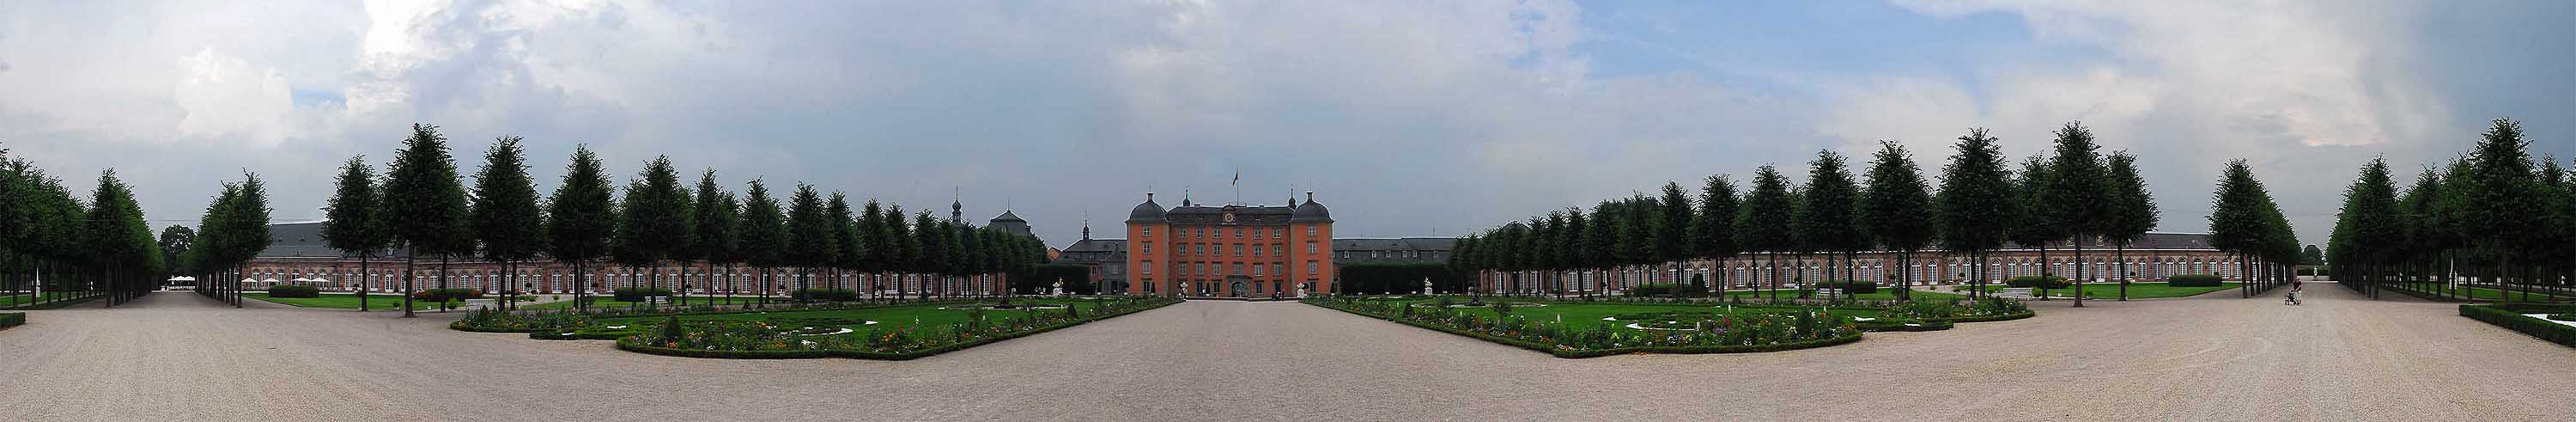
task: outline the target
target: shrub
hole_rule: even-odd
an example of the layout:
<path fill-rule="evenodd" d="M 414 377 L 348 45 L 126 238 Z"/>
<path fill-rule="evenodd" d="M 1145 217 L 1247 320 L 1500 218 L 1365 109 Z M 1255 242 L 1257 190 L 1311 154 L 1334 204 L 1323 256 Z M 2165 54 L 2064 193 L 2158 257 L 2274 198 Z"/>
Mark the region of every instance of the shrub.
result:
<path fill-rule="evenodd" d="M 414 292 L 413 299 L 417 301 L 440 303 L 466 299 L 478 299 L 482 297 L 482 292 L 476 289 L 464 288 L 448 288 L 444 289 L 427 289 Z"/>
<path fill-rule="evenodd" d="M 1827 281 L 1818 283 L 1814 288 L 1822 289 L 1827 288 L 1840 289 L 1846 294 L 1868 294 L 1875 293 L 1879 287 L 1874 283 L 1862 281 Z"/>
<path fill-rule="evenodd" d="M 627 287 L 615 289 L 612 293 L 615 301 L 624 302 L 642 302 L 650 298 L 671 296 L 671 291 L 663 288 L 641 287 Z"/>
<path fill-rule="evenodd" d="M 1640 296 L 1645 297 L 1662 296 L 1697 297 L 1705 295 L 1705 290 L 1688 285 L 1673 283 L 1647 283 L 1632 287 L 1628 293 L 1629 296 Z"/>
<path fill-rule="evenodd" d="M 2033 276 L 2019 276 L 2008 279 L 2005 284 L 2010 287 L 2023 288 L 2060 289 L 2072 286 L 2066 278 L 2059 276 Z"/>
<path fill-rule="evenodd" d="M 2459 311 L 2462 316 L 2502 327 L 2566 346 L 2576 347 L 2576 328 L 2567 325 L 2525 316 L 2493 306 L 2479 305 L 2461 305 Z"/>
<path fill-rule="evenodd" d="M 305 285 L 277 285 L 269 288 L 268 295 L 274 298 L 315 298 L 319 296 L 320 290 L 316 287 Z"/>
<path fill-rule="evenodd" d="M 4 329 L 24 324 L 28 317 L 23 313 L 0 313 L 0 329 Z"/>
<path fill-rule="evenodd" d="M 796 300 L 815 301 L 851 301 L 858 300 L 859 296 L 855 291 L 848 289 L 836 289 L 808 288 L 797 290 L 791 293 L 791 297 Z"/>
<path fill-rule="evenodd" d="M 2182 275 L 2175 275 L 2168 278 L 2169 285 L 2175 287 L 2216 287 L 2222 285 L 2222 279 L 2220 276 L 2208 274 L 2186 274 Z"/>
<path fill-rule="evenodd" d="M 2552 314 L 2548 315 L 2548 319 L 2563 321 L 2576 321 L 2576 314 Z"/>

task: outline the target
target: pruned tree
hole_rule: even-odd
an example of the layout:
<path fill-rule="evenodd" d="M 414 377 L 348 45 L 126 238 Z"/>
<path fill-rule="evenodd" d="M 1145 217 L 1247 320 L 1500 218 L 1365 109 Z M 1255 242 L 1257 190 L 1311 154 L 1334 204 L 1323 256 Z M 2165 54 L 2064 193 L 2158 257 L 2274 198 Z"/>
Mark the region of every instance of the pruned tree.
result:
<path fill-rule="evenodd" d="M 421 254 L 437 255 L 441 259 L 437 287 L 445 289 L 448 263 L 454 255 L 473 253 L 474 248 L 473 232 L 469 230 L 467 197 L 444 139 L 432 125 L 414 124 L 412 133 L 390 167 L 383 193 L 385 220 L 393 238 L 411 250 L 405 256 L 405 317 L 411 317 L 416 261 Z"/>
<path fill-rule="evenodd" d="M 1915 265 L 1912 261 L 1916 252 L 1928 246 L 1935 233 L 1931 218 L 1921 211 L 1934 207 L 1925 181 L 1907 150 L 1900 144 L 1890 141 L 1881 141 L 1882 149 L 1875 154 L 1866 178 L 1866 189 L 1862 195 L 1858 218 L 1863 229 L 1876 244 L 1901 253 L 1895 265 L 1882 267 L 1891 269 L 1901 278 L 1898 300 L 1910 300 Z"/>
<path fill-rule="evenodd" d="M 1797 239 L 1791 229 L 1791 211 L 1796 205 L 1788 190 L 1788 183 L 1772 165 L 1764 165 L 1757 169 L 1751 191 L 1747 194 L 1735 227 L 1736 243 L 1746 250 L 1763 252 L 1771 259 L 1768 274 L 1771 287 L 1771 299 L 1777 301 L 1781 282 L 1779 278 L 1779 255 L 1796 248 Z"/>
<path fill-rule="evenodd" d="M 601 160 L 584 145 L 577 146 L 561 182 L 547 203 L 544 224 L 548 256 L 573 267 L 573 278 L 567 283 L 573 290 L 576 309 L 587 310 L 586 293 L 596 288 L 588 272 L 590 262 L 607 256 L 617 219 L 611 183 Z"/>
<path fill-rule="evenodd" d="M 384 209 L 372 167 L 365 163 L 361 155 L 347 159 L 335 183 L 335 194 L 327 201 L 325 209 L 327 221 L 322 225 L 320 235 L 329 247 L 360 257 L 360 270 L 358 296 L 362 312 L 371 310 L 368 299 L 375 273 L 371 271 L 371 258 L 377 252 L 390 246 L 394 242 L 381 214 Z"/>
<path fill-rule="evenodd" d="M 2103 220 L 2102 235 L 2115 246 L 2115 260 L 2122 263 L 2121 271 L 2123 278 L 2118 299 L 2125 301 L 2127 287 L 2134 274 L 2125 255 L 2125 249 L 2159 224 L 2156 206 L 2135 163 L 2135 157 L 2124 151 L 2117 151 L 2105 159 L 2111 205 L 2110 212 Z"/>
<path fill-rule="evenodd" d="M 516 307 L 518 290 L 518 262 L 535 259 L 545 251 L 544 210 L 528 169 L 520 138 L 515 136 L 498 137 L 485 155 L 486 164 L 476 175 L 471 216 L 475 237 L 483 246 L 482 250 L 484 258 L 502 263 L 504 281 L 500 292 L 504 297 L 503 308 Z"/>
<path fill-rule="evenodd" d="M 2011 176 L 1997 142 L 1984 128 L 1972 128 L 1967 135 L 1959 137 L 1949 164 L 1944 167 L 1941 188 L 1935 199 L 1935 215 L 1943 248 L 1953 253 L 1967 253 L 1975 263 L 1973 274 L 1961 274 L 1975 285 L 1972 294 L 1983 295 L 1983 283 L 1990 278 L 1987 274 L 1986 253 L 2001 247 L 2007 241 L 2016 208 L 2011 182 Z"/>

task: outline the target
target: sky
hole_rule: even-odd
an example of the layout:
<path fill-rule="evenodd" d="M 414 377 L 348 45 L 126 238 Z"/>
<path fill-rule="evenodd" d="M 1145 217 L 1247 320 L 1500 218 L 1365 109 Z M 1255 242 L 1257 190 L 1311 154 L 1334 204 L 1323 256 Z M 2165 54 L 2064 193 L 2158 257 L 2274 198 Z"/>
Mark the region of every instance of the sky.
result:
<path fill-rule="evenodd" d="M 192 224 L 221 184 L 254 172 L 270 184 L 276 221 L 317 221 L 338 164 L 355 155 L 382 166 L 416 122 L 437 125 L 468 175 L 496 136 L 524 136 L 541 192 L 551 192 L 576 144 L 597 149 L 621 181 L 659 154 L 690 170 L 713 168 L 737 190 L 754 177 L 778 187 L 801 183 L 943 214 L 954 195 L 975 222 L 1012 210 L 1055 247 L 1070 244 L 1086 222 L 1109 238 L 1148 191 L 1168 207 L 1180 200 L 1278 205 L 1307 191 L 1332 209 L 1339 236 L 1461 236 L 1505 222 L 1679 182 L 1692 190 L 1712 173 L 1746 180 L 1758 165 L 1778 165 L 1797 180 L 1820 150 L 1865 158 L 1883 140 L 1901 142 L 1933 177 L 1970 126 L 1991 128 L 2014 159 L 2044 152 L 2056 127 L 2081 120 L 2105 146 L 2138 154 L 2165 231 L 2205 232 L 2209 197 L 2226 160 L 2247 159 L 2307 243 L 2323 243 L 2344 186 L 2371 157 L 2384 157 L 2405 177 L 2463 152 L 2496 117 L 2519 119 L 2538 153 L 2576 158 L 2576 24 L 2576 1 L 2091 2 L 2030 0 L 1938 0 L 1778 2 L 1342 1 L 1102 1 L 777 2 L 473 1 L 260 2 L 18 1 L 0 3 L 0 145 L 86 192 L 105 168 L 132 185 L 154 225 Z"/>

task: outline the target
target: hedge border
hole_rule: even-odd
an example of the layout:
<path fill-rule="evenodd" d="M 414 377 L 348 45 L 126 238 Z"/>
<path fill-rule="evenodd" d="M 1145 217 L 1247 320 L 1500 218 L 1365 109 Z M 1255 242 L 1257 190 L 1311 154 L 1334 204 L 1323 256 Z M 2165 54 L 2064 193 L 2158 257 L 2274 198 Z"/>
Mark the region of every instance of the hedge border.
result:
<path fill-rule="evenodd" d="M 979 302 L 984 299 L 959 299 L 950 300 L 881 304 L 815 309 L 748 308 L 740 309 L 705 311 L 683 311 L 666 313 L 640 314 L 594 315 L 599 318 L 626 318 L 712 315 L 775 312 L 812 312 L 871 309 L 891 307 Z M 541 338 L 534 335 L 555 332 L 552 330 L 487 328 L 462 325 L 463 319 L 450 324 L 449 329 L 458 331 L 488 333 L 530 333 L 532 338 L 549 340 L 574 339 L 579 338 Z M 614 336 L 591 339 L 613 340 Z M 562 310 L 545 310 L 540 312 L 559 312 Z"/>
<path fill-rule="evenodd" d="M 90 297 L 66 299 L 60 299 L 55 301 L 36 304 L 27 304 L 9 309 L 18 310 L 48 310 L 64 308 L 84 303 L 104 297 L 104 295 Z"/>
<path fill-rule="evenodd" d="M 2459 311 L 2462 316 L 2528 335 L 2565 346 L 2576 347 L 2576 328 L 2556 322 L 2525 316 L 2506 309 L 2485 305 L 2460 305 Z"/>
<path fill-rule="evenodd" d="M 1659 354 L 1713 354 L 1769 352 L 1824 347 L 1856 342 L 1864 336 L 1858 332 L 1849 335 L 1826 339 L 1755 346 L 1645 346 L 1590 350 L 1559 350 L 1549 345 L 1457 329 L 1399 318 L 1391 318 L 1340 307 L 1311 302 L 1301 302 L 1310 305 L 1376 319 L 1522 348 L 1549 354 L 1556 357 L 1574 359 L 1626 354 L 1654 353 Z"/>
<path fill-rule="evenodd" d="M 25 324 L 27 317 L 25 313 L 0 313 L 0 330 L 8 329 L 17 326 Z"/>
<path fill-rule="evenodd" d="M 1970 323 L 2003 321 L 2023 319 L 2035 317 L 2036 311 L 2027 310 L 2018 313 L 1996 316 L 1978 316 L 1956 317 L 1945 319 L 1954 323 Z"/>
<path fill-rule="evenodd" d="M 618 349 L 637 353 L 694 358 L 743 359 L 802 359 L 832 357 L 875 360 L 911 360 L 1006 340 L 1014 339 L 1159 308 L 1183 302 L 1177 299 L 1146 304 L 1139 308 L 1087 317 L 1068 322 L 938 347 L 899 353 L 887 353 L 847 349 L 721 351 L 682 349 L 653 346 L 641 343 L 641 334 L 631 334 L 615 338 Z"/>

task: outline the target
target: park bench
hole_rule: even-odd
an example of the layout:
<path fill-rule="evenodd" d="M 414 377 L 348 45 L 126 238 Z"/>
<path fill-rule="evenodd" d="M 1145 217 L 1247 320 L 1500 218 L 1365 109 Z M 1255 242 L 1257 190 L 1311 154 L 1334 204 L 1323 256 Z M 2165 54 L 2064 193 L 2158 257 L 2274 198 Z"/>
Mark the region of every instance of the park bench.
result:
<path fill-rule="evenodd" d="M 1842 289 L 1836 288 L 1819 288 L 1814 295 L 1822 297 L 1835 297 L 1844 296 Z"/>
<path fill-rule="evenodd" d="M 1996 297 L 2013 299 L 2031 299 L 2035 297 L 2032 294 L 2033 288 L 2005 288 L 1998 290 L 1995 294 Z"/>

